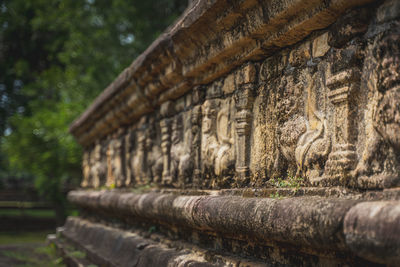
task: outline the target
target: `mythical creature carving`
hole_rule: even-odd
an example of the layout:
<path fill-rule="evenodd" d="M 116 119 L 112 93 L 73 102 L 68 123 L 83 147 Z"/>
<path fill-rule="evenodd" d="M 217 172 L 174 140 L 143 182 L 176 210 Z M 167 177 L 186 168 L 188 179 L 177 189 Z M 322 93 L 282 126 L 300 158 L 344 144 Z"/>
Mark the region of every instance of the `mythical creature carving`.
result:
<path fill-rule="evenodd" d="M 367 133 L 368 138 L 365 149 L 354 173 L 358 180 L 358 185 L 367 188 L 382 188 L 395 186 L 400 184 L 400 87 L 400 22 L 397 25 L 383 36 L 378 36 L 374 43 L 371 56 L 376 60 L 370 66 L 366 66 L 366 70 L 371 72 L 369 80 L 367 84 L 370 92 L 374 95 L 374 100 L 370 106 L 372 126 Z"/>
<path fill-rule="evenodd" d="M 177 181 L 180 186 L 183 186 L 188 183 L 192 173 L 193 169 L 193 163 L 190 157 L 190 127 L 185 127 L 188 123 L 183 123 L 183 119 L 181 115 L 176 115 L 172 123 L 171 146 L 171 174 L 175 183 Z M 190 115 L 188 117 L 190 120 Z M 186 128 L 186 131 L 183 129 Z"/>
<path fill-rule="evenodd" d="M 159 146 L 156 142 L 157 139 L 154 119 L 150 118 L 147 131 L 146 138 L 147 163 L 148 168 L 147 173 L 148 177 L 147 180 L 152 181 L 157 183 L 161 182 L 163 167 L 163 162 L 161 150 Z"/>
<path fill-rule="evenodd" d="M 229 102 L 221 103 L 220 100 L 206 100 L 202 107 L 203 116 L 202 127 L 201 155 L 202 157 L 203 173 L 207 175 L 215 175 L 221 177 L 231 174 L 234 168 L 235 160 L 233 145 L 234 144 L 230 117 L 229 116 Z"/>
<path fill-rule="evenodd" d="M 331 141 L 328 132 L 327 121 L 324 114 L 317 109 L 317 102 L 314 77 L 309 76 L 306 81 L 308 84 L 306 91 L 308 100 L 304 103 L 306 116 L 302 116 L 297 109 L 297 105 L 293 105 L 286 115 L 290 116 L 288 120 L 281 125 L 279 139 L 280 153 L 286 158 L 288 162 L 296 162 L 296 175 L 305 177 L 311 181 L 318 178 L 323 174 L 324 166 L 331 149 Z M 298 84 L 296 86 L 298 89 L 304 86 Z M 291 172 L 294 170 L 288 170 Z M 296 89 L 295 91 L 300 91 Z"/>
<path fill-rule="evenodd" d="M 307 94 L 306 111 L 307 119 L 305 120 L 306 130 L 304 134 L 299 139 L 295 151 L 295 155 L 297 166 L 297 175 L 303 175 L 311 181 L 319 178 L 323 173 L 325 163 L 331 150 L 331 141 L 328 132 L 327 121 L 324 114 L 317 110 L 317 100 L 315 94 L 314 78 L 309 78 L 310 84 L 307 88 Z"/>

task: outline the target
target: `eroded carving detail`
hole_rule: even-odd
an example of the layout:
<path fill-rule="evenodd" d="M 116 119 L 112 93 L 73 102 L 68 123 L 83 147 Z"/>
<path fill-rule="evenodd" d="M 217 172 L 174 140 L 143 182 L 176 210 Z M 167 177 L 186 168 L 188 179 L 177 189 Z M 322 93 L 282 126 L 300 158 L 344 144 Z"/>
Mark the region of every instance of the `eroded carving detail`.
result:
<path fill-rule="evenodd" d="M 354 96 L 359 90 L 361 73 L 357 63 L 357 59 L 361 54 L 359 45 L 354 45 L 343 50 L 339 50 L 333 60 L 336 61 L 332 66 L 332 74 L 328 74 L 327 85 L 330 90 L 328 93 L 328 97 L 334 106 L 333 147 L 327 162 L 324 175 L 328 184 L 339 184 L 347 185 L 353 183 L 351 173 L 357 162 L 357 156 L 355 144 L 356 132 L 356 122 L 354 116 L 353 104 Z M 346 68 L 341 69 L 335 65 L 346 65 Z"/>
<path fill-rule="evenodd" d="M 92 187 L 97 188 L 101 186 L 103 181 L 104 181 L 103 177 L 105 176 L 105 165 L 102 164 L 102 151 L 101 144 L 97 141 L 92 155 L 93 161 L 91 171 L 91 183 Z"/>
<path fill-rule="evenodd" d="M 137 146 L 134 152 L 132 159 L 132 168 L 135 179 L 135 183 L 140 184 L 145 184 L 146 182 L 147 175 L 146 174 L 147 169 L 146 162 L 146 153 L 147 155 L 146 146 L 146 127 L 145 122 L 146 124 L 146 119 L 144 116 L 139 123 L 140 127 L 136 130 L 136 144 Z"/>
<path fill-rule="evenodd" d="M 152 182 L 160 183 L 161 182 L 163 167 L 163 162 L 162 155 L 159 144 L 158 145 L 155 126 L 155 122 L 153 118 L 150 117 L 148 125 L 146 143 L 146 150 L 148 151 L 147 156 L 147 167 L 148 165 L 147 176 L 148 176 L 147 181 Z"/>
<path fill-rule="evenodd" d="M 371 58 L 374 58 L 374 62 L 368 63 L 365 67 L 366 71 L 370 72 L 367 84 L 369 93 L 373 96 L 369 109 L 370 118 L 372 127 L 369 128 L 366 134 L 368 137 L 363 154 L 354 172 L 355 176 L 358 177 L 358 186 L 365 188 L 385 188 L 400 185 L 400 94 L 400 33 L 399 29 L 400 23 L 394 29 L 382 36 L 377 37 L 370 51 L 372 52 Z"/>
<path fill-rule="evenodd" d="M 174 106 L 172 102 L 168 101 L 161 106 L 160 113 L 163 118 L 160 122 L 161 134 L 161 145 L 163 156 L 163 164 L 162 183 L 166 185 L 172 185 L 173 179 L 171 173 L 171 156 L 170 152 L 171 148 L 171 119 L 168 117 L 173 114 L 174 110 Z"/>
<path fill-rule="evenodd" d="M 250 135 L 252 123 L 252 110 L 254 99 L 253 85 L 249 84 L 244 88 L 240 88 L 236 95 L 235 99 L 237 109 L 235 118 L 236 122 L 237 144 L 237 149 L 238 149 L 236 161 L 236 170 L 238 178 L 236 182 L 240 185 L 248 183 L 250 172 L 249 166 L 250 160 Z"/>
<path fill-rule="evenodd" d="M 201 111 L 201 107 L 202 106 L 198 105 L 193 108 L 191 115 L 191 123 L 192 137 L 191 158 L 193 162 L 193 182 L 194 186 L 198 186 L 200 185 L 201 177 L 201 149 L 200 151 L 201 145 L 201 119 L 202 115 Z"/>
<path fill-rule="evenodd" d="M 82 170 L 83 178 L 80 186 L 85 188 L 89 186 L 90 181 L 91 169 L 90 154 L 89 150 L 85 150 L 83 154 L 82 165 Z"/>
<path fill-rule="evenodd" d="M 174 116 L 172 124 L 171 145 L 171 174 L 173 182 L 177 182 L 179 186 L 185 187 L 185 184 L 190 184 L 193 167 L 193 163 L 190 157 L 190 148 L 189 144 L 191 143 L 190 136 L 191 136 L 190 125 L 188 125 L 187 119 L 190 118 L 190 114 L 185 115 L 186 121 L 184 124 L 183 119 L 181 114 Z"/>
<path fill-rule="evenodd" d="M 234 157 L 232 130 L 230 116 L 230 101 L 228 100 L 222 101 L 214 99 L 204 101 L 202 108 L 203 115 L 202 128 L 201 153 L 202 163 L 202 171 L 206 178 L 217 177 L 219 181 L 212 181 L 213 185 L 224 184 L 233 176 L 232 171 L 234 166 L 235 156 Z M 204 182 L 207 184 L 211 181 L 207 180 Z"/>
<path fill-rule="evenodd" d="M 326 160 L 331 149 L 331 144 L 330 137 L 328 133 L 327 121 L 323 112 L 317 110 L 317 103 L 315 83 L 315 78 L 309 78 L 309 85 L 307 88 L 306 117 L 305 123 L 306 127 L 306 131 L 299 139 L 295 151 L 295 155 L 297 166 L 297 176 L 303 176 L 308 178 L 312 182 L 319 179 L 323 173 Z"/>

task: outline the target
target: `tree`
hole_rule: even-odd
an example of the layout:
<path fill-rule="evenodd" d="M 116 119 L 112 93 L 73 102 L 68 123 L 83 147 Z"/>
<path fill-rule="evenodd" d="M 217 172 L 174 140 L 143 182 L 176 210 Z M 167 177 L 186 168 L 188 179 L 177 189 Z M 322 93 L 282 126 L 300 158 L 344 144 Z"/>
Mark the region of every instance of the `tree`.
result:
<path fill-rule="evenodd" d="M 68 133 L 68 126 L 112 80 L 142 52 L 185 8 L 187 0 L 150 0 L 146 1 L 132 0 L 88 0 L 84 1 L 68 0 L 18 0 L 4 1 L 0 2 L 0 116 L 0 155 L 2 159 L 0 167 L 6 173 L 30 172 L 35 178 L 35 183 L 40 193 L 55 204 L 57 212 L 60 218 L 64 217 L 65 205 L 64 189 L 70 185 L 77 184 L 81 177 L 80 165 L 81 157 L 80 148 Z"/>

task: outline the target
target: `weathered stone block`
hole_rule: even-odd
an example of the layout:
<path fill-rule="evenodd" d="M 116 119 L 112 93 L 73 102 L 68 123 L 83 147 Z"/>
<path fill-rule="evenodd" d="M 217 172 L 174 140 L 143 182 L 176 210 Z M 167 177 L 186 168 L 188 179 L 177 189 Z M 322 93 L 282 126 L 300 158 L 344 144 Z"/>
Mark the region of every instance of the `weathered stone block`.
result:
<path fill-rule="evenodd" d="M 329 33 L 327 32 L 323 34 L 314 39 L 312 45 L 312 55 L 314 58 L 323 56 L 329 51 L 330 47 L 328 43 L 328 39 Z"/>

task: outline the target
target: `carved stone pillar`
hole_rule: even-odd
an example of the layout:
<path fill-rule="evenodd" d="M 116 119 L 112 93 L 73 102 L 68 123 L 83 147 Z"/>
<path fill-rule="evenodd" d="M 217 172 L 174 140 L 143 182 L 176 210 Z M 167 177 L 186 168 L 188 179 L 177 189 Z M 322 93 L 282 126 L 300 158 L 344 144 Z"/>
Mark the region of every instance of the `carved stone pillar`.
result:
<path fill-rule="evenodd" d="M 107 150 L 106 154 L 107 158 L 107 169 L 106 182 L 106 186 L 109 187 L 113 186 L 114 184 L 114 180 L 112 168 L 112 158 L 113 152 L 114 140 L 110 140 L 112 141 L 108 142 Z"/>
<path fill-rule="evenodd" d="M 359 90 L 360 70 L 356 67 L 350 67 L 350 68 L 342 70 L 328 77 L 327 81 L 327 85 L 330 90 L 328 93 L 328 97 L 335 109 L 334 113 L 333 142 L 333 147 L 332 151 L 329 155 L 325 168 L 325 175 L 329 184 L 337 184 L 338 182 L 343 185 L 347 185 L 350 181 L 350 172 L 354 169 L 357 162 L 357 158 L 356 149 L 354 144 L 356 135 L 354 131 L 356 127 L 356 122 L 352 111 L 355 107 L 353 105 L 354 97 L 351 96 Z"/>
<path fill-rule="evenodd" d="M 201 149 L 200 151 L 201 145 L 201 120 L 202 114 L 200 105 L 198 105 L 193 108 L 191 116 L 192 132 L 192 138 L 191 157 L 193 161 L 194 166 L 193 173 L 193 185 L 196 186 L 200 185 L 201 175 Z"/>
<path fill-rule="evenodd" d="M 164 118 L 160 121 L 161 135 L 161 146 L 163 157 L 163 164 L 162 183 L 166 185 L 171 185 L 173 181 L 173 178 L 171 174 L 171 120 L 169 117 L 173 114 L 174 108 L 174 104 L 170 101 L 163 103 L 160 110 L 161 116 Z"/>
<path fill-rule="evenodd" d="M 245 183 L 249 176 L 250 150 L 250 133 L 252 125 L 252 110 L 254 99 L 254 94 L 252 88 L 252 84 L 248 84 L 243 87 L 245 88 L 240 88 L 235 97 L 237 110 L 235 118 L 236 122 L 237 142 L 236 171 L 237 175 L 238 183 L 241 184 Z"/>
<path fill-rule="evenodd" d="M 146 148 L 146 138 L 145 133 L 143 129 L 140 129 L 137 133 L 137 145 L 136 158 L 134 166 L 135 170 L 134 170 L 136 175 L 135 176 L 136 182 L 139 184 L 146 184 L 146 178 L 145 180 L 146 174 L 146 169 L 147 171 L 146 164 L 147 155 Z"/>
<path fill-rule="evenodd" d="M 133 178 L 133 174 L 132 165 L 130 161 L 132 160 L 133 146 L 134 139 L 134 135 L 132 129 L 129 129 L 125 137 L 125 150 L 124 148 L 125 153 L 125 157 L 126 177 L 125 184 L 126 186 L 130 186 L 134 184 Z"/>
<path fill-rule="evenodd" d="M 163 156 L 163 167 L 162 180 L 163 184 L 171 184 L 172 182 L 172 178 L 170 168 L 171 157 L 170 154 L 171 142 L 170 127 L 169 123 L 170 125 L 169 119 L 164 119 L 160 121 L 161 133 L 161 145 Z"/>
<path fill-rule="evenodd" d="M 82 170 L 83 178 L 81 183 L 81 187 L 85 188 L 89 186 L 89 182 L 91 173 L 90 154 L 89 149 L 86 149 L 83 154 L 82 166 Z"/>

